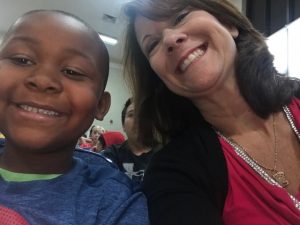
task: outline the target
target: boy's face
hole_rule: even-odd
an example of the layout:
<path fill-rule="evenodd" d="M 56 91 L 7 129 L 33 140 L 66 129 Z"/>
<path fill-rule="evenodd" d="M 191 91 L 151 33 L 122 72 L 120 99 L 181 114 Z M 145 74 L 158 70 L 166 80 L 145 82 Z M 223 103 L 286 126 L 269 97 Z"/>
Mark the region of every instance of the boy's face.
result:
<path fill-rule="evenodd" d="M 54 148 L 69 147 L 76 143 L 78 138 L 90 125 L 94 118 L 103 119 L 109 107 L 110 97 L 108 93 L 103 93 L 103 69 L 101 51 L 98 46 L 97 41 L 83 24 L 70 17 L 55 13 L 40 12 L 28 15 L 18 21 L 13 30 L 0 49 L 0 127 L 11 146 L 25 148 L 29 150 L 40 149 L 51 151 L 60 150 Z"/>

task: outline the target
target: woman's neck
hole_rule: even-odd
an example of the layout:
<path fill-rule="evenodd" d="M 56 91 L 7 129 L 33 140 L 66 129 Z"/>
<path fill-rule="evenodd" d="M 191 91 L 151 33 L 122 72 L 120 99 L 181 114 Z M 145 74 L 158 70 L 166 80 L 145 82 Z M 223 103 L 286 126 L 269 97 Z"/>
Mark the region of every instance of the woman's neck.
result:
<path fill-rule="evenodd" d="M 193 99 L 193 102 L 207 122 L 208 122 L 215 128 L 223 133 L 230 136 L 249 131 L 255 129 L 266 129 L 266 120 L 260 117 L 253 111 L 245 100 L 238 91 L 224 92 L 224 91 L 218 93 L 214 95 L 203 98 Z"/>

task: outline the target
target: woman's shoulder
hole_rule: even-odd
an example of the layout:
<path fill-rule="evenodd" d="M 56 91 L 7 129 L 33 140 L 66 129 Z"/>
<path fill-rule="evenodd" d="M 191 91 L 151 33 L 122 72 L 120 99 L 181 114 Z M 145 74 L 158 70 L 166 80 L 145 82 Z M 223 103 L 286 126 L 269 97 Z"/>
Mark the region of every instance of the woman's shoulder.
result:
<path fill-rule="evenodd" d="M 207 173 L 203 173 L 202 167 L 211 174 L 220 174 L 220 173 L 226 177 L 226 164 L 221 145 L 216 134 L 210 126 L 205 127 L 201 126 L 185 130 L 171 139 L 169 143 L 162 147 L 159 151 L 154 154 L 152 159 L 148 168 L 149 173 L 158 169 L 172 169 L 180 171 L 184 171 L 185 174 L 189 174 L 194 177 L 199 176 L 203 178 L 207 177 Z M 224 171 L 222 172 L 212 172 L 214 171 Z"/>
<path fill-rule="evenodd" d="M 177 134 L 176 136 L 172 137 L 170 141 L 164 146 L 162 148 L 159 152 L 163 155 L 169 154 L 169 151 L 176 155 L 177 154 L 182 157 L 183 156 L 190 156 L 194 157 L 196 155 L 203 157 L 208 156 L 212 154 L 221 154 L 222 152 L 220 143 L 216 134 L 212 127 L 208 124 L 200 124 L 197 126 L 191 127 Z"/>
<path fill-rule="evenodd" d="M 223 208 L 227 192 L 227 171 L 225 159 L 217 136 L 211 127 L 194 127 L 196 128 L 186 130 L 172 138 L 171 141 L 160 150 L 154 154 L 144 176 L 143 187 L 144 192 L 148 198 L 150 211 L 160 212 L 164 207 L 168 208 L 170 207 L 175 211 L 199 209 L 201 212 L 201 207 L 197 200 L 199 196 L 205 196 L 203 202 L 207 201 L 214 204 L 221 213 Z M 184 200 L 189 206 L 179 206 L 173 207 L 178 203 L 175 203 Z M 172 195 L 172 199 L 165 197 Z"/>

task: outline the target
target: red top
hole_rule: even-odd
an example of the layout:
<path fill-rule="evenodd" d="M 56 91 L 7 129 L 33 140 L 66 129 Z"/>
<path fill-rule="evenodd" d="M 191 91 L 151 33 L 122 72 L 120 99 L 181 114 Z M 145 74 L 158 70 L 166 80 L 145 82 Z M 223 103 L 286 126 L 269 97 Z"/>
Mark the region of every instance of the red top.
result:
<path fill-rule="evenodd" d="M 114 144 L 120 144 L 124 142 L 125 141 L 125 137 L 124 136 L 121 132 L 115 131 L 108 131 L 104 133 L 101 136 L 103 137 L 104 141 L 105 142 L 103 147 L 105 148 L 109 147 Z"/>
<path fill-rule="evenodd" d="M 81 143 L 79 147 L 82 148 L 86 149 L 87 147 L 89 149 L 93 147 L 92 143 L 82 143 L 82 145 Z"/>
<path fill-rule="evenodd" d="M 300 225 L 300 210 L 297 208 L 284 188 L 278 187 L 269 183 L 256 172 L 241 158 L 237 155 L 235 151 L 223 138 L 219 137 L 222 146 L 226 161 L 228 170 L 228 192 L 223 213 L 223 220 L 225 225 Z M 297 99 L 293 99 L 292 103 L 288 106 L 295 120 L 294 122 L 298 130 L 300 129 L 300 101 Z M 300 188 L 296 198 L 300 201 Z"/>

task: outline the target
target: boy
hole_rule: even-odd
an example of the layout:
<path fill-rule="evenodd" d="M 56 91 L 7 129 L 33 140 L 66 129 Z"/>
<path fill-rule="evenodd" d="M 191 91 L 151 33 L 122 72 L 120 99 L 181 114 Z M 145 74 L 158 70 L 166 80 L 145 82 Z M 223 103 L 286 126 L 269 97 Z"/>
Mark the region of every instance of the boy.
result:
<path fill-rule="evenodd" d="M 0 163 L 0 218 L 2 224 L 26 224 L 37 225 L 78 224 L 99 224 L 103 225 L 120 224 L 148 224 L 145 198 L 141 193 L 135 192 L 128 178 L 119 172 L 100 156 L 89 152 L 81 151 L 74 151 L 77 140 L 89 127 L 95 118 L 102 120 L 110 107 L 110 94 L 104 91 L 108 74 L 108 55 L 107 50 L 95 31 L 75 16 L 59 11 L 40 10 L 27 13 L 15 22 L 4 37 L 0 47 L 0 130 L 6 137 L 5 146 L 1 148 Z"/>

